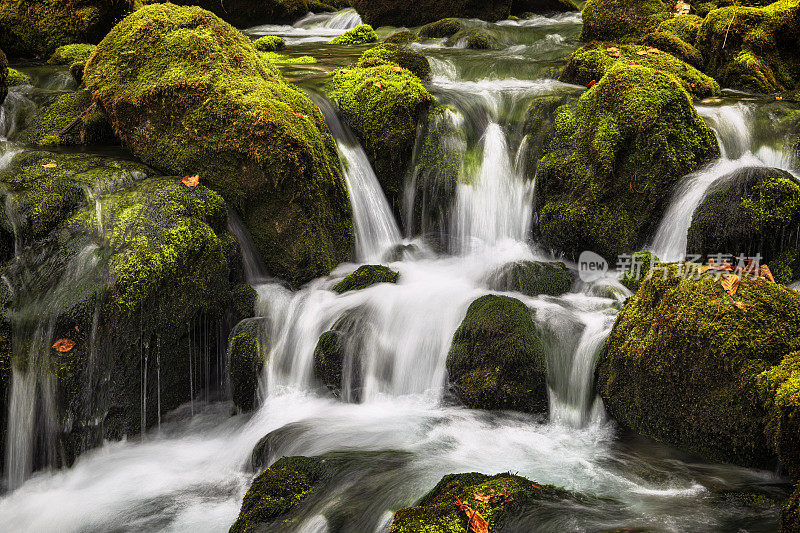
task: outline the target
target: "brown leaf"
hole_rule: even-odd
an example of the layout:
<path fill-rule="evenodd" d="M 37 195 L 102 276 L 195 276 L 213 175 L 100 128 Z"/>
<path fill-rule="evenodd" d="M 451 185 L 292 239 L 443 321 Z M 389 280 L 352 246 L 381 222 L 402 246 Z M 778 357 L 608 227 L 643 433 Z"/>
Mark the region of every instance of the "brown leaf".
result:
<path fill-rule="evenodd" d="M 488 533 L 489 529 L 489 523 L 478 511 L 472 508 L 466 503 L 457 498 L 456 497 L 455 501 L 461 511 L 465 513 L 468 519 L 467 530 L 468 533 Z"/>
<path fill-rule="evenodd" d="M 647 51 L 645 50 L 638 50 L 636 53 L 641 56 L 647 55 Z"/>
<path fill-rule="evenodd" d="M 185 176 L 182 180 L 182 182 L 185 186 L 190 187 L 196 187 L 199 183 L 199 174 L 196 174 L 192 176 Z"/>
<path fill-rule="evenodd" d="M 621 53 L 619 49 L 615 47 L 610 47 L 606 49 L 607 54 L 612 57 L 617 58 L 621 56 Z"/>
<path fill-rule="evenodd" d="M 761 265 L 759 271 L 759 277 L 761 277 L 765 278 L 774 283 L 775 283 L 774 277 L 773 276 L 768 266 L 769 265 Z"/>
<path fill-rule="evenodd" d="M 57 167 L 57 163 L 49 163 L 42 165 L 43 168 L 47 168 L 48 169 Z"/>
<path fill-rule="evenodd" d="M 398 66 L 392 66 L 391 69 L 396 72 L 402 72 L 402 68 Z"/>
<path fill-rule="evenodd" d="M 374 82 L 373 85 L 374 86 L 378 88 L 383 88 L 383 86 L 381 82 Z"/>
<path fill-rule="evenodd" d="M 477 493 L 473 495 L 473 496 L 475 500 L 485 503 L 489 503 L 489 502 L 491 498 L 490 496 L 487 496 L 482 493 Z"/>
<path fill-rule="evenodd" d="M 734 300 L 731 295 L 727 295 L 732 304 L 739 309 L 743 311 L 747 311 L 745 304 L 739 301 Z"/>
<path fill-rule="evenodd" d="M 653 47 L 649 47 L 646 51 L 650 54 L 656 54 L 660 53 L 660 49 L 659 51 L 658 49 Z"/>
<path fill-rule="evenodd" d="M 735 296 L 739 285 L 740 280 L 739 276 L 732 274 L 724 274 L 721 282 L 723 289 L 731 296 Z"/>
<path fill-rule="evenodd" d="M 75 345 L 75 342 L 70 339 L 63 338 L 56 341 L 52 346 L 52 348 L 59 352 L 65 353 L 71 351 Z"/>
<path fill-rule="evenodd" d="M 597 84 L 597 81 L 595 80 L 591 80 L 589 84 L 588 83 L 587 88 L 591 88 Z"/>

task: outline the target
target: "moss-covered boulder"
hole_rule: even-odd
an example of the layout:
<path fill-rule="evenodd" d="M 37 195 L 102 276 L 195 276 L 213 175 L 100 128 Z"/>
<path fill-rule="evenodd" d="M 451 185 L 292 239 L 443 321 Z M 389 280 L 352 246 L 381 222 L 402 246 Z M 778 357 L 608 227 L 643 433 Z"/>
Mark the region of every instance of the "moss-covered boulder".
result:
<path fill-rule="evenodd" d="M 134 3 L 130 0 L 1 0 L 0 5 L 0 47 L 13 57 L 36 57 L 47 59 L 58 47 L 74 43 L 98 43 L 112 26 L 132 10 Z"/>
<path fill-rule="evenodd" d="M 654 254 L 648 251 L 639 251 L 632 254 L 630 258 L 630 266 L 619 275 L 619 280 L 621 284 L 634 293 L 639 289 L 641 282 L 651 275 L 660 273 L 655 267 L 660 263 L 660 259 Z"/>
<path fill-rule="evenodd" d="M 641 42 L 646 45 L 656 48 L 673 56 L 699 69 L 703 67 L 704 60 L 701 53 L 692 45 L 686 42 L 672 32 L 664 31 L 655 31 L 644 36 Z"/>
<path fill-rule="evenodd" d="M 26 74 L 18 70 L 12 68 L 8 68 L 8 74 L 6 80 L 8 87 L 23 85 L 31 85 L 31 78 Z"/>
<path fill-rule="evenodd" d="M 578 97 L 573 95 L 543 95 L 532 98 L 525 115 L 523 129 L 527 144 L 525 166 L 525 172 L 529 175 L 534 175 L 542 158 L 549 150 L 552 142 L 556 137 L 558 128 L 558 135 L 567 135 L 573 126 L 574 122 L 572 118 Z M 555 121 L 560 117 L 558 125 Z"/>
<path fill-rule="evenodd" d="M 688 15 L 681 15 L 667 19 L 658 25 L 655 32 L 667 32 L 672 33 L 685 42 L 692 45 L 696 43 L 698 33 L 703 21 L 702 17 L 690 14 Z"/>
<path fill-rule="evenodd" d="M 92 145 L 109 145 L 117 142 L 112 128 L 107 116 L 93 104 L 91 93 L 85 89 L 59 96 L 54 102 L 47 106 L 40 107 L 33 116 L 26 121 L 26 128 L 14 138 L 18 142 L 43 146 Z M 76 120 L 75 124 L 67 131 L 63 131 Z"/>
<path fill-rule="evenodd" d="M 590 89 L 581 96 L 575 109 L 564 108 L 556 119 L 556 134 L 549 151 L 539 163 L 536 172 L 536 208 L 539 218 L 539 232 L 545 245 L 575 260 L 582 251 L 591 250 L 609 259 L 641 249 L 660 221 L 673 186 L 684 176 L 720 154 L 712 131 L 697 114 L 687 92 L 673 75 L 643 66 L 617 63 Z"/>
<path fill-rule="evenodd" d="M 562 262 L 519 261 L 504 265 L 490 274 L 487 281 L 487 287 L 491 290 L 517 292 L 530 296 L 546 295 L 557 296 L 569 292 L 574 281 L 573 275 Z"/>
<path fill-rule="evenodd" d="M 5 55 L 1 49 L 0 52 L 0 106 L 3 103 L 7 94 L 7 89 L 9 85 L 8 81 L 8 77 L 9 71 L 8 66 L 7 59 Z"/>
<path fill-rule="evenodd" d="M 239 411 L 246 412 L 252 410 L 256 405 L 259 380 L 266 362 L 265 356 L 267 352 L 268 343 L 266 322 L 264 318 L 248 318 L 237 324 L 232 331 L 228 344 L 228 373 L 230 381 L 232 400 Z"/>
<path fill-rule="evenodd" d="M 629 299 L 617 319 L 597 366 L 596 387 L 609 413 L 622 425 L 644 435 L 709 459 L 753 467 L 774 468 L 779 457 L 786 457 L 786 465 L 796 475 L 797 443 L 787 432 L 796 432 L 796 359 L 792 354 L 800 348 L 800 294 L 782 285 L 762 279 L 742 279 L 735 296 L 729 297 L 714 274 L 687 277 L 674 265 L 644 281 L 636 294 Z M 791 453 L 781 446 L 790 442 Z"/>
<path fill-rule="evenodd" d="M 760 254 L 762 261 L 768 263 L 777 282 L 788 283 L 800 276 L 799 254 L 793 238 L 800 230 L 800 184 L 790 173 L 778 169 L 762 167 L 751 167 L 738 170 L 720 179 L 719 183 L 706 197 L 694 212 L 688 235 L 687 252 L 709 257 L 719 253 L 752 257 Z"/>
<path fill-rule="evenodd" d="M 454 0 L 447 2 L 442 2 L 438 0 L 422 0 L 412 3 L 405 0 L 389 0 L 378 2 L 371 0 L 353 0 L 352 4 L 365 22 L 375 27 L 385 26 L 406 27 L 420 26 L 447 18 L 476 18 L 489 21 L 497 21 L 507 18 L 510 12 L 511 0 L 489 0 L 485 1 L 469 0 Z"/>
<path fill-rule="evenodd" d="M 401 47 L 395 44 L 389 43 L 384 43 L 364 52 L 361 57 L 359 63 L 363 65 L 376 64 L 380 61 L 392 63 L 396 64 L 410 71 L 422 80 L 429 78 L 430 74 L 430 65 L 428 60 L 424 55 Z"/>
<path fill-rule="evenodd" d="M 399 277 L 398 273 L 385 266 L 379 265 L 363 265 L 334 286 L 333 290 L 339 294 L 349 291 L 364 289 L 378 283 L 397 283 Z"/>
<path fill-rule="evenodd" d="M 464 319 L 454 335 L 452 345 L 447 357 L 447 368 L 457 396 L 469 407 L 479 409 L 509 409 L 532 413 L 546 412 L 548 403 L 546 376 L 546 362 L 543 346 L 529 310 L 521 301 L 506 296 L 488 295 L 477 299 L 469 307 Z"/>
<path fill-rule="evenodd" d="M 403 30 L 390 35 L 384 39 L 384 43 L 395 44 L 400 46 L 409 44 L 420 40 L 419 35 L 413 31 Z"/>
<path fill-rule="evenodd" d="M 347 312 L 340 318 L 336 322 L 331 329 L 320 336 L 313 358 L 314 375 L 322 384 L 336 396 L 346 401 L 358 402 L 361 396 L 362 380 L 361 357 L 363 353 L 363 342 L 369 333 L 370 325 L 364 310 L 356 309 Z"/>
<path fill-rule="evenodd" d="M 284 39 L 278 36 L 269 35 L 258 38 L 252 42 L 256 50 L 263 52 L 276 52 L 284 49 L 286 45 Z"/>
<path fill-rule="evenodd" d="M 583 26 L 581 37 L 582 41 L 613 41 L 623 43 L 633 42 L 647 34 L 656 30 L 659 24 L 672 17 L 671 11 L 674 5 L 662 0 L 588 0 L 583 11 Z"/>
<path fill-rule="evenodd" d="M 218 0 L 172 0 L 171 3 L 183 6 L 197 6 L 212 12 L 232 25 L 243 28 L 266 24 L 291 24 L 311 11 L 310 5 L 322 6 L 322 3 L 305 0 L 226 0 L 222 3 Z M 161 3 L 166 0 L 143 0 L 143 4 Z M 328 6 L 316 12 L 335 10 Z M 327 6 L 331 2 L 325 2 Z"/>
<path fill-rule="evenodd" d="M 697 36 L 697 46 L 705 58 L 707 71 L 720 81 L 723 86 L 757 92 L 771 93 L 800 87 L 800 65 L 795 54 L 800 47 L 800 0 L 781 0 L 764 7 L 731 6 L 711 11 L 704 20 Z"/>
<path fill-rule="evenodd" d="M 572 53 L 567 64 L 559 77 L 560 81 L 583 85 L 590 85 L 592 81 L 597 82 L 615 65 L 636 64 L 673 75 L 685 90 L 695 97 L 703 98 L 720 94 L 720 86 L 714 79 L 707 76 L 692 66 L 668 53 L 645 45 L 617 45 L 613 43 L 596 42 L 585 46 Z"/>
<path fill-rule="evenodd" d="M 84 81 L 100 108 L 108 115 L 123 144 L 144 161 L 166 173 L 182 175 L 199 174 L 204 183 L 220 192 L 240 213 L 251 234 L 257 250 L 271 275 L 299 284 L 329 272 L 337 264 L 350 258 L 353 242 L 350 206 L 335 147 L 320 111 L 301 90 L 284 82 L 276 68 L 263 60 L 248 38 L 213 14 L 197 7 L 180 7 L 170 4 L 155 4 L 141 8 L 115 27 L 101 42 L 86 67 Z"/>
<path fill-rule="evenodd" d="M 81 62 L 85 63 L 96 49 L 96 45 L 90 44 L 68 44 L 57 48 L 47 61 L 49 64 L 70 65 L 76 62 Z"/>
<path fill-rule="evenodd" d="M 781 515 L 781 526 L 780 533 L 790 533 L 800 530 L 800 485 L 798 485 L 783 508 Z"/>
<path fill-rule="evenodd" d="M 367 44 L 377 42 L 377 35 L 371 26 L 367 24 L 361 24 L 336 37 L 330 41 L 330 44 L 357 45 Z"/>
<path fill-rule="evenodd" d="M 11 243 L 13 253 L 2 269 L 8 285 L 2 300 L 14 329 L 15 347 L 13 366 L 27 379 L 54 384 L 57 447 L 64 452 L 52 460 L 69 463 L 78 453 L 108 440 L 135 434 L 157 423 L 163 414 L 196 397 L 210 376 L 212 385 L 224 370 L 216 364 L 223 359 L 208 355 L 223 350 L 230 326 L 241 319 L 241 258 L 236 240 L 227 232 L 227 207 L 221 196 L 203 186 L 187 187 L 179 177 L 162 177 L 140 163 L 92 155 L 26 151 L 15 157 L 9 168 L 0 173 L 3 201 L 8 208 L 0 224 L 3 243 Z M 64 352 L 50 347 L 61 338 L 75 343 Z M 48 406 L 33 406 L 38 412 Z"/>
<path fill-rule="evenodd" d="M 514 523 L 514 519 L 523 515 L 530 517 L 542 513 L 547 515 L 563 501 L 572 501 L 574 506 L 575 495 L 563 489 L 549 485 L 539 485 L 526 478 L 509 473 L 504 473 L 491 476 L 475 472 L 447 475 L 414 506 L 399 509 L 394 516 L 389 533 L 453 533 L 458 532 L 468 533 L 474 530 L 469 527 L 469 518 L 456 502 L 462 501 L 475 510 L 488 522 L 490 531 L 519 531 L 530 530 L 531 523 L 524 524 Z"/>
<path fill-rule="evenodd" d="M 372 164 L 385 195 L 396 212 L 400 213 L 406 168 L 411 157 L 416 139 L 418 126 L 431 104 L 433 99 L 417 75 L 397 63 L 385 60 L 375 53 L 368 54 L 351 67 L 335 71 L 328 82 L 328 90 L 361 142 Z"/>
<path fill-rule="evenodd" d="M 476 50 L 497 50 L 503 47 L 496 33 L 483 28 L 467 28 L 459 31 L 450 37 L 446 43 L 449 46 L 459 47 Z"/>
<path fill-rule="evenodd" d="M 419 36 L 427 38 L 446 38 L 454 35 L 464 28 L 463 24 L 460 20 L 453 18 L 446 18 L 424 25 L 419 31 Z"/>

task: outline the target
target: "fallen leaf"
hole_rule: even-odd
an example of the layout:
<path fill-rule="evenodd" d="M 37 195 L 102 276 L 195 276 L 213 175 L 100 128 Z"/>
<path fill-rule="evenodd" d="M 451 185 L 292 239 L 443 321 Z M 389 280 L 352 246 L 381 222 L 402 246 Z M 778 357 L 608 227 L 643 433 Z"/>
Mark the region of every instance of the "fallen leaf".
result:
<path fill-rule="evenodd" d="M 612 57 L 617 58 L 621 56 L 621 53 L 619 49 L 615 47 L 610 47 L 606 49 L 607 54 Z"/>
<path fill-rule="evenodd" d="M 743 311 L 747 311 L 746 307 L 742 302 L 734 300 L 729 294 L 728 297 L 732 304 L 739 309 Z"/>
<path fill-rule="evenodd" d="M 373 85 L 374 86 L 378 88 L 382 88 L 383 86 L 381 82 L 374 82 Z"/>
<path fill-rule="evenodd" d="M 344 73 L 348 73 L 352 71 L 349 69 L 342 69 L 341 72 Z"/>
<path fill-rule="evenodd" d="M 57 167 L 57 163 L 48 163 L 43 165 L 42 164 L 43 168 L 55 168 Z"/>
<path fill-rule="evenodd" d="M 721 284 L 724 290 L 731 296 L 735 296 L 737 290 L 739 285 L 740 280 L 739 276 L 732 274 L 725 274 L 721 280 Z"/>
<path fill-rule="evenodd" d="M 775 96 L 776 100 L 781 101 L 782 99 L 782 97 L 780 96 L 776 96 L 776 98 Z"/>
<path fill-rule="evenodd" d="M 587 87 L 590 88 L 597 84 L 597 81 L 595 80 L 591 80 Z"/>
<path fill-rule="evenodd" d="M 185 186 L 190 187 L 196 187 L 199 183 L 199 174 L 196 174 L 192 176 L 185 176 L 182 180 L 182 182 Z"/>
<path fill-rule="evenodd" d="M 392 66 L 391 69 L 396 72 L 402 72 L 402 68 L 398 66 Z"/>
<path fill-rule="evenodd" d="M 650 47 L 648 48 L 647 49 L 647 53 L 652 54 L 656 54 L 661 53 L 659 52 L 661 51 L 656 48 Z"/>
<path fill-rule="evenodd" d="M 472 508 L 466 503 L 457 498 L 456 497 L 455 501 L 461 511 L 465 513 L 468 519 L 467 530 L 470 533 L 488 533 L 489 529 L 489 523 L 478 511 Z"/>
<path fill-rule="evenodd" d="M 761 265 L 760 269 L 759 270 L 759 276 L 765 278 L 774 283 L 775 283 L 774 277 L 773 276 L 768 266 L 769 265 Z"/>
<path fill-rule="evenodd" d="M 504 505 L 513 502 L 514 498 L 507 492 L 504 492 L 493 495 L 488 502 L 492 505 Z"/>
<path fill-rule="evenodd" d="M 67 338 L 63 338 L 56 341 L 52 346 L 52 348 L 59 352 L 65 353 L 71 351 L 75 345 L 75 342 Z"/>
<path fill-rule="evenodd" d="M 638 55 L 643 56 L 647 55 L 647 51 L 645 50 L 640 50 L 636 52 L 637 54 Z"/>
<path fill-rule="evenodd" d="M 475 494 L 474 495 L 474 499 L 478 501 L 480 501 L 484 503 L 488 503 L 492 497 L 488 496 L 487 496 L 482 493 L 477 493 Z"/>
<path fill-rule="evenodd" d="M 534 483 L 533 483 L 530 485 L 534 488 L 538 489 L 542 489 L 542 487 L 541 486 Z"/>

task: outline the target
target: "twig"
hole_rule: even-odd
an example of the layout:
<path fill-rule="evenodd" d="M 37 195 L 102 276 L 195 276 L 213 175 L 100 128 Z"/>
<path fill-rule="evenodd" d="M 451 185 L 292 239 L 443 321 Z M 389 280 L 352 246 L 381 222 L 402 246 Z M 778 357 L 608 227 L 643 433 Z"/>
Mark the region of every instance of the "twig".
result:
<path fill-rule="evenodd" d="M 90 106 L 83 111 L 80 115 L 76 117 L 69 123 L 60 131 L 58 133 L 59 138 L 64 135 L 73 129 L 82 119 L 96 108 L 96 102 L 93 102 Z"/>

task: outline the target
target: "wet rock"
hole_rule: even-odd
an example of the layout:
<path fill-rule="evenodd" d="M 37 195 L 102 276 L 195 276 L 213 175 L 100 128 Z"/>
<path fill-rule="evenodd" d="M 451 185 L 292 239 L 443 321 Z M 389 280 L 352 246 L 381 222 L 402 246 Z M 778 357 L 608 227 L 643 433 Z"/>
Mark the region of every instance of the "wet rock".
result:
<path fill-rule="evenodd" d="M 457 19 L 451 18 L 445 18 L 431 23 L 424 26 L 420 29 L 419 33 L 421 37 L 430 38 L 446 38 L 454 35 L 464 28 L 462 22 Z"/>
<path fill-rule="evenodd" d="M 361 290 L 378 283 L 397 283 L 399 274 L 387 267 L 379 265 L 364 265 L 335 285 L 332 290 L 341 294 L 348 291 Z"/>
<path fill-rule="evenodd" d="M 674 5 L 662 0 L 588 0 L 583 11 L 583 27 L 580 40 L 587 41 L 612 41 L 622 43 L 628 43 L 636 41 L 645 35 L 656 30 L 661 23 L 673 17 L 672 10 Z"/>
<path fill-rule="evenodd" d="M 344 314 L 333 326 L 330 331 L 323 333 L 320 337 L 314 353 L 314 375 L 322 383 L 336 396 L 347 401 L 356 402 L 360 401 L 362 382 L 362 363 L 361 359 L 364 352 L 364 341 L 370 333 L 370 324 L 364 310 L 360 309 L 355 309 Z"/>
<path fill-rule="evenodd" d="M 521 301 L 505 296 L 488 295 L 477 299 L 470 306 L 463 321 L 454 335 L 452 345 L 447 358 L 447 369 L 457 395 L 462 402 L 470 408 L 495 410 L 508 409 L 532 413 L 547 412 L 548 400 L 546 378 L 546 361 L 543 346 L 529 310 Z"/>
<path fill-rule="evenodd" d="M 104 112 L 93 106 L 91 94 L 88 90 L 84 89 L 75 92 L 62 95 L 49 105 L 40 107 L 33 116 L 26 121 L 26 128 L 15 137 L 16 142 L 45 146 L 94 145 L 109 145 L 118 143 L 108 118 Z M 78 122 L 68 132 L 60 133 L 77 118 Z"/>
<path fill-rule="evenodd" d="M 409 44 L 413 42 L 419 41 L 419 37 L 415 32 L 405 30 L 394 33 L 386 38 L 383 43 L 396 44 L 401 46 Z"/>
<path fill-rule="evenodd" d="M 675 57 L 689 64 L 698 69 L 702 69 L 704 62 L 702 54 L 692 45 L 686 42 L 671 32 L 663 32 L 657 31 L 644 36 L 642 43 L 650 47 L 654 47 Z"/>
<path fill-rule="evenodd" d="M 507 264 L 492 272 L 488 278 L 487 287 L 491 290 L 517 292 L 530 296 L 546 295 L 557 296 L 569 292 L 574 281 L 573 275 L 562 262 L 519 261 Z"/>
<path fill-rule="evenodd" d="M 371 26 L 367 24 L 362 24 L 351 29 L 339 36 L 331 40 L 329 44 L 357 45 L 373 43 L 377 41 L 377 36 Z"/>
<path fill-rule="evenodd" d="M 76 62 L 80 62 L 85 63 L 97 47 L 92 44 L 69 44 L 57 48 L 47 61 L 49 64 L 66 65 L 71 65 Z"/>
<path fill-rule="evenodd" d="M 798 486 L 785 505 L 782 510 L 781 517 L 781 526 L 780 533 L 790 533 L 800 530 L 800 486 Z"/>
<path fill-rule="evenodd" d="M 449 38 L 446 43 L 449 46 L 462 47 L 475 50 L 497 50 L 503 47 L 497 35 L 493 32 L 480 28 L 468 28 L 459 31 Z"/>
<path fill-rule="evenodd" d="M 244 28 L 266 24 L 290 24 L 303 17 L 310 11 L 320 12 L 325 11 L 335 11 L 330 2 L 310 2 L 306 0 L 227 0 L 223 3 L 216 0 L 174 0 L 170 2 L 182 6 L 197 6 L 212 12 L 227 22 L 237 27 Z M 163 0 L 143 0 L 145 4 L 159 3 Z M 310 9 L 313 5 L 317 9 Z M 323 9 L 318 8 L 324 5 Z"/>
<path fill-rule="evenodd" d="M 265 318 L 249 318 L 237 324 L 232 331 L 228 344 L 228 356 L 229 374 L 232 397 L 235 406 L 242 412 L 251 411 L 256 405 L 259 379 L 266 363 L 265 355 L 267 351 L 268 341 L 266 330 L 267 324 Z"/>

